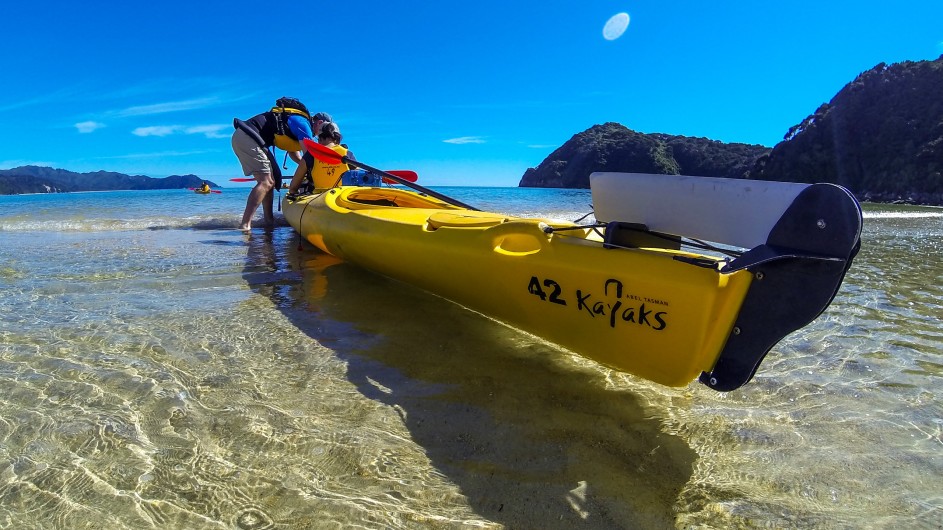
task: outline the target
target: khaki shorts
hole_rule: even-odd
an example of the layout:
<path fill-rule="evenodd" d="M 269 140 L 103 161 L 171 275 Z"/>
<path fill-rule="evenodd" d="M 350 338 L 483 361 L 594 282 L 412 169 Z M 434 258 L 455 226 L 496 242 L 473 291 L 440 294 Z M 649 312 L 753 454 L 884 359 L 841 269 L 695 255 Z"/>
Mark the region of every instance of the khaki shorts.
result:
<path fill-rule="evenodd" d="M 265 149 L 259 146 L 257 142 L 240 129 L 236 129 L 232 137 L 232 148 L 235 154 L 241 163 L 244 175 L 251 176 L 261 173 L 272 175 L 272 167 Z"/>

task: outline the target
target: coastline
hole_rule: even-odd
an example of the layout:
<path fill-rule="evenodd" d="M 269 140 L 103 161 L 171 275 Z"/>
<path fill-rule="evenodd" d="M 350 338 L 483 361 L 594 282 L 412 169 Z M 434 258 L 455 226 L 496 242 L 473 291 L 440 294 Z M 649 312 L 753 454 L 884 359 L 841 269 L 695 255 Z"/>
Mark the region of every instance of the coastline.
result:
<path fill-rule="evenodd" d="M 903 205 L 926 206 L 939 207 L 943 206 L 943 193 L 910 192 L 906 194 L 888 193 L 865 192 L 863 193 L 855 193 L 856 198 L 863 203 Z"/>

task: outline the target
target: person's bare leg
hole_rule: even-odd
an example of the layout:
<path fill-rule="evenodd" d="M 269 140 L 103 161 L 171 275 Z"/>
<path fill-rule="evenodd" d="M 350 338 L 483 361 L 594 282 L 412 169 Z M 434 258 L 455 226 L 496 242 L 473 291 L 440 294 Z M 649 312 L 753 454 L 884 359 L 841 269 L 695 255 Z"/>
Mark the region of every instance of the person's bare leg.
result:
<path fill-rule="evenodd" d="M 274 200 L 274 189 L 267 193 L 262 202 L 265 226 L 270 228 L 274 226 L 274 214 L 273 210 Z"/>
<path fill-rule="evenodd" d="M 248 196 L 246 207 L 239 230 L 249 230 L 251 227 L 251 220 L 260 204 L 262 204 L 267 194 L 271 194 L 272 188 L 274 185 L 274 181 L 270 173 L 253 173 L 257 183 Z M 271 208 L 271 202 L 268 207 Z"/>

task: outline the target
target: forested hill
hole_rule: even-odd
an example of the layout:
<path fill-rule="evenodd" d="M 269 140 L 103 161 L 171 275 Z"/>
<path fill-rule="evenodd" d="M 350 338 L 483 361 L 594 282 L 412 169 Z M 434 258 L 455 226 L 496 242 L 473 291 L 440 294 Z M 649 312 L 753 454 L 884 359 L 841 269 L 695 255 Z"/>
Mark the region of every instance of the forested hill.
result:
<path fill-rule="evenodd" d="M 790 130 L 783 141 L 776 145 L 768 156 L 760 158 L 751 175 L 755 179 L 832 182 L 845 186 L 862 198 L 883 201 L 899 199 L 928 204 L 943 204 L 943 68 L 943 56 L 934 61 L 905 62 L 889 65 L 881 64 L 861 74 L 844 88 L 831 100 Z"/>
<path fill-rule="evenodd" d="M 120 173 L 102 171 L 83 173 L 38 166 L 23 166 L 11 169 L 0 170 L 0 195 L 31 193 L 42 193 L 92 191 L 127 190 L 173 189 L 199 187 L 204 180 L 194 175 L 174 175 L 163 178 L 155 178 L 139 175 L 128 175 Z M 207 181 L 211 187 L 219 187 L 214 183 Z"/>
<path fill-rule="evenodd" d="M 690 175 L 802 182 L 833 182 L 846 186 L 862 200 L 899 201 L 943 205 L 943 55 L 938 60 L 881 64 L 861 74 L 841 90 L 834 98 L 787 132 L 783 140 L 771 149 L 759 145 L 727 144 L 702 138 L 638 133 L 615 123 L 594 126 L 576 135 L 555 151 L 536 168 L 527 169 L 519 186 L 589 188 L 589 173 L 596 171 L 611 171 Z"/>
<path fill-rule="evenodd" d="M 769 147 L 735 143 L 728 144 L 704 138 L 639 133 L 617 123 L 610 122 L 602 125 L 596 125 L 576 135 L 555 151 L 536 168 L 529 168 L 518 185 L 527 187 L 589 188 L 589 174 L 596 171 L 630 172 L 664 174 L 677 174 L 734 178 L 745 178 L 758 158 L 769 152 Z"/>

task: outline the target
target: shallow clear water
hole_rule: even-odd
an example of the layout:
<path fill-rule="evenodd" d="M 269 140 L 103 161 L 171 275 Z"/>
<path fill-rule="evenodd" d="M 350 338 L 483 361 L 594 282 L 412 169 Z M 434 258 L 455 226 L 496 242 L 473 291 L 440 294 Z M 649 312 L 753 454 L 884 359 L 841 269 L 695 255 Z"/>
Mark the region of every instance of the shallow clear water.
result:
<path fill-rule="evenodd" d="M 0 528 L 725 528 L 729 527 L 938 528 L 943 517 L 943 331 L 943 209 L 866 205 L 863 247 L 833 305 L 817 321 L 775 346 L 750 385 L 722 395 L 695 383 L 681 390 L 662 387 L 610 370 L 433 296 L 336 261 L 304 244 L 285 226 L 244 234 L 235 230 L 248 190 L 232 189 L 205 197 L 184 191 L 124 192 L 0 197 Z M 574 219 L 590 211 L 586 190 L 440 188 L 471 205 L 506 213 Z"/>

